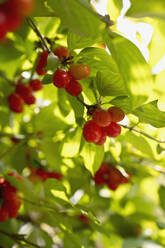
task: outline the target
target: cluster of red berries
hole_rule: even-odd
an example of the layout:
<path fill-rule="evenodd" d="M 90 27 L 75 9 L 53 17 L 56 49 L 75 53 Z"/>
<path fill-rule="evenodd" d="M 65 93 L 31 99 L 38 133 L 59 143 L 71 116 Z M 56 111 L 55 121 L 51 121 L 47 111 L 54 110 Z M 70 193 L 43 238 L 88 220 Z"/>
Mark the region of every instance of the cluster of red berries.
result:
<path fill-rule="evenodd" d="M 43 88 L 43 85 L 39 79 L 32 79 L 28 85 L 27 85 L 23 83 L 19 83 L 16 85 L 15 92 L 11 93 L 8 98 L 8 103 L 10 107 L 10 108 L 13 112 L 20 113 L 23 111 L 24 105 L 25 104 L 30 105 L 35 103 L 36 99 L 34 95 L 33 96 L 33 92 L 37 91 Z"/>
<path fill-rule="evenodd" d="M 82 87 L 78 80 L 81 80 L 86 78 L 89 77 L 90 73 L 90 68 L 88 65 L 84 64 L 72 64 L 69 68 L 69 70 L 61 69 L 57 69 L 54 74 L 53 77 L 53 84 L 58 88 L 63 88 L 71 95 L 77 97 L 82 91 Z M 47 64 L 48 52 L 44 51 L 40 54 L 37 65 L 36 70 L 39 75 L 43 75 L 47 73 L 47 70 L 44 69 Z M 61 62 L 61 63 L 69 57 L 67 56 L 71 56 L 71 55 L 66 47 L 65 47 L 60 46 L 55 49 L 54 54 L 58 57 Z"/>
<path fill-rule="evenodd" d="M 17 189 L 10 184 L 11 183 L 7 181 L 3 178 L 0 178 L 0 198 L 2 201 L 0 211 L 0 222 L 6 221 L 9 218 L 16 218 L 18 214 L 18 211 L 21 205 L 21 202 L 17 195 L 18 193 Z M 22 179 L 18 174 L 18 176 L 14 173 L 10 173 L 7 175 L 11 176 L 15 176 L 20 180 L 22 181 Z"/>
<path fill-rule="evenodd" d="M 54 178 L 60 181 L 62 180 L 63 176 L 63 175 L 57 172 L 52 172 L 46 171 L 41 167 L 36 169 L 30 165 L 29 167 L 28 165 L 29 171 L 30 169 L 30 174 L 29 179 L 33 182 L 37 181 L 41 179 L 43 182 L 47 180 L 49 178 Z"/>
<path fill-rule="evenodd" d="M 125 116 L 124 112 L 119 108 L 117 107 L 111 107 L 107 110 L 100 109 L 96 109 L 92 115 L 92 120 L 87 121 L 84 126 L 83 131 L 83 135 L 86 141 L 89 142 L 95 143 L 97 145 L 102 145 L 104 144 L 106 140 L 106 136 L 113 137 L 117 137 L 121 132 L 121 126 L 116 122 L 119 122 L 123 120 Z"/>
<path fill-rule="evenodd" d="M 6 36 L 7 32 L 11 32 L 17 30 L 21 25 L 24 18 L 30 14 L 34 7 L 34 0 L 6 0 L 4 3 L 0 4 L 0 40 L 3 40 Z"/>
<path fill-rule="evenodd" d="M 115 191 L 118 187 L 121 184 L 125 183 L 129 183 L 131 178 L 131 174 L 130 173 L 126 171 L 127 176 L 125 176 L 116 168 L 115 167 L 104 162 L 103 162 L 101 166 L 97 172 L 95 173 L 94 180 L 96 184 L 101 186 L 102 185 L 107 184 L 107 185 L 111 190 Z"/>

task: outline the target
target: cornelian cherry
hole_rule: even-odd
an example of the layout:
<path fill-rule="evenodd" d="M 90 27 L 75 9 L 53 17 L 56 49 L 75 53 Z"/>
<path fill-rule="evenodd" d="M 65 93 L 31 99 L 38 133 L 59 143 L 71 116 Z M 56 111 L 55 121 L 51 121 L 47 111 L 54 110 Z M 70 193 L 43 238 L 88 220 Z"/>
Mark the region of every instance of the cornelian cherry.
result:
<path fill-rule="evenodd" d="M 7 29 L 7 15 L 4 13 L 5 12 L 0 9 L 0 40 L 5 38 L 6 34 L 8 30 Z"/>
<path fill-rule="evenodd" d="M 72 64 L 69 70 L 70 75 L 75 79 L 78 80 L 84 79 L 89 77 L 90 73 L 90 67 L 88 65 L 84 64 L 74 64 L 73 66 Z"/>
<path fill-rule="evenodd" d="M 106 134 L 107 136 L 112 137 L 118 137 L 116 136 L 120 135 L 121 131 L 121 127 L 118 123 L 112 122 L 111 122 L 109 126 L 108 124 L 108 126 L 103 128 L 103 130 Z"/>
<path fill-rule="evenodd" d="M 37 91 L 42 89 L 43 87 L 43 83 L 42 85 L 41 80 L 37 79 L 34 79 L 30 81 L 30 87 L 31 87 L 33 91 Z"/>
<path fill-rule="evenodd" d="M 30 96 L 32 95 L 32 88 L 28 85 L 26 85 L 22 83 L 18 83 L 16 87 L 16 90 L 15 90 L 17 94 L 19 94 L 24 100 Z"/>
<path fill-rule="evenodd" d="M 68 53 L 68 49 L 67 48 L 62 46 L 59 46 L 55 49 L 54 54 L 61 60 L 66 57 L 69 56 L 71 56 L 71 53 Z"/>
<path fill-rule="evenodd" d="M 102 131 L 101 127 L 100 127 L 92 120 L 89 121 L 88 120 L 84 126 L 83 131 L 83 135 L 84 139 L 88 142 L 92 142 L 96 143 L 99 142 L 100 139 L 102 135 Z"/>
<path fill-rule="evenodd" d="M 15 6 L 17 13 L 19 13 L 20 16 L 28 16 L 32 11 L 34 7 L 34 0 L 13 0 L 11 1 L 15 2 Z"/>
<path fill-rule="evenodd" d="M 48 55 L 49 54 L 48 51 L 43 51 L 40 55 L 38 60 L 36 68 L 36 73 L 37 71 L 38 75 L 42 75 L 46 74 L 47 70 L 44 69 L 45 66 L 46 68 Z"/>
<path fill-rule="evenodd" d="M 69 85 L 64 89 L 71 95 L 77 97 L 80 93 L 81 95 L 82 89 L 82 88 L 81 84 L 77 81 L 75 79 L 71 78 Z"/>
<path fill-rule="evenodd" d="M 108 126 L 111 122 L 112 119 L 111 116 L 108 111 L 101 109 L 99 109 L 95 111 L 92 116 L 93 121 L 95 121 L 99 126 L 104 127 Z"/>
<path fill-rule="evenodd" d="M 27 97 L 24 99 L 24 100 L 27 105 L 31 105 L 35 103 L 36 99 L 35 96 L 31 95 Z"/>
<path fill-rule="evenodd" d="M 101 137 L 98 142 L 94 143 L 97 145 L 103 145 L 106 141 L 106 135 L 103 133 Z"/>
<path fill-rule="evenodd" d="M 116 190 L 120 184 L 121 184 L 123 179 L 123 175 L 121 173 L 118 169 L 114 167 L 110 167 L 109 172 L 109 177 L 107 183 L 108 187 L 112 190 Z"/>
<path fill-rule="evenodd" d="M 68 72 L 64 70 L 59 69 L 57 70 L 56 70 L 55 74 L 54 72 L 53 81 L 54 85 L 58 88 L 64 88 L 68 86 L 70 82 L 70 76 Z"/>
<path fill-rule="evenodd" d="M 108 110 L 108 111 L 112 117 L 112 122 L 119 122 L 123 120 L 125 116 L 124 112 L 119 108 L 117 107 L 110 107 Z"/>
<path fill-rule="evenodd" d="M 10 108 L 13 112 L 20 113 L 23 111 L 24 101 L 22 97 L 18 94 L 17 93 L 13 93 L 8 97 L 8 101 Z"/>
<path fill-rule="evenodd" d="M 100 167 L 98 171 L 95 173 L 94 180 L 97 186 L 98 185 L 102 185 L 107 182 L 107 181 L 109 177 L 109 166 L 104 162 L 103 162 Z"/>
<path fill-rule="evenodd" d="M 3 222 L 7 220 L 8 218 L 8 209 L 6 207 L 2 206 L 0 209 L 0 222 Z"/>
<path fill-rule="evenodd" d="M 85 224 L 89 224 L 90 223 L 90 219 L 85 215 L 81 214 L 82 215 L 79 215 L 80 220 Z"/>

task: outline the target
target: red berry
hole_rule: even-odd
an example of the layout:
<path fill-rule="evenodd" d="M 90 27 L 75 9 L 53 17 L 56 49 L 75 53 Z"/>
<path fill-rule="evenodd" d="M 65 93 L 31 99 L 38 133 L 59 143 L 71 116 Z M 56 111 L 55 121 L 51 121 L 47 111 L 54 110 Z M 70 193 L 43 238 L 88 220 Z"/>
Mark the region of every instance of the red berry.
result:
<path fill-rule="evenodd" d="M 32 88 L 28 85 L 26 85 L 22 83 L 18 83 L 16 86 L 16 93 L 20 95 L 24 100 L 25 102 L 25 99 L 32 95 Z"/>
<path fill-rule="evenodd" d="M 7 31 L 8 31 L 7 26 L 7 16 L 5 12 L 1 9 L 0 10 L 0 40 L 5 38 Z"/>
<path fill-rule="evenodd" d="M 97 143 L 100 139 L 102 135 L 102 132 L 101 127 L 100 127 L 92 120 L 89 121 L 88 120 L 84 126 L 83 130 L 83 134 L 84 138 L 87 142 L 92 142 Z"/>
<path fill-rule="evenodd" d="M 8 211 L 9 217 L 10 218 L 16 218 L 18 215 L 18 211 L 21 205 L 21 200 L 17 198 L 13 201 L 7 201 L 6 203 Z"/>
<path fill-rule="evenodd" d="M 101 109 L 99 109 L 95 111 L 92 116 L 93 122 L 94 120 L 97 124 L 98 125 L 102 127 L 104 127 L 108 126 L 111 122 L 112 118 L 111 120 L 111 116 L 108 111 Z"/>
<path fill-rule="evenodd" d="M 7 220 L 8 218 L 8 210 L 2 203 L 2 207 L 0 209 L 0 222 L 3 222 Z"/>
<path fill-rule="evenodd" d="M 74 79 L 72 78 L 68 86 L 65 88 L 68 93 L 73 96 L 77 97 L 82 91 L 82 87 L 80 83 Z"/>
<path fill-rule="evenodd" d="M 107 136 L 112 137 L 118 137 L 116 136 L 120 135 L 121 131 L 121 127 L 118 123 L 112 122 L 111 122 L 109 126 L 103 128 L 103 130 L 106 134 Z"/>
<path fill-rule="evenodd" d="M 70 75 L 75 79 L 78 80 L 84 79 L 89 77 L 90 73 L 90 67 L 88 65 L 84 64 L 75 64 L 71 66 L 69 70 Z"/>
<path fill-rule="evenodd" d="M 99 141 L 94 144 L 98 145 L 103 145 L 106 141 L 106 135 L 103 133 Z"/>
<path fill-rule="evenodd" d="M 130 181 L 132 176 L 130 172 L 126 171 L 127 177 L 125 176 L 123 176 L 121 184 L 122 183 L 130 183 Z"/>
<path fill-rule="evenodd" d="M 119 170 L 114 167 L 110 167 L 109 172 L 109 177 L 107 183 L 108 187 L 112 190 L 116 190 L 118 187 L 122 182 L 123 176 Z"/>
<path fill-rule="evenodd" d="M 10 140 L 14 143 L 16 144 L 20 142 L 20 140 L 14 137 L 11 137 Z"/>
<path fill-rule="evenodd" d="M 23 111 L 24 101 L 22 97 L 16 93 L 12 93 L 8 98 L 8 101 L 10 108 L 13 112 L 20 113 Z"/>
<path fill-rule="evenodd" d="M 89 224 L 90 223 L 90 219 L 86 216 L 82 214 L 80 215 L 79 216 L 80 220 L 85 224 Z"/>
<path fill-rule="evenodd" d="M 16 14 L 9 14 L 8 12 L 7 21 L 7 25 L 8 31 L 12 31 L 11 32 L 19 29 L 22 24 L 22 18 Z"/>
<path fill-rule="evenodd" d="M 49 51 L 43 51 L 40 55 L 38 60 L 36 68 L 36 73 L 37 71 L 38 75 L 42 75 L 46 74 L 47 70 L 44 70 L 44 66 L 45 68 L 47 64 L 47 58 L 49 53 L 47 52 Z"/>
<path fill-rule="evenodd" d="M 61 61 L 63 58 L 64 56 L 64 58 L 68 56 L 71 56 L 71 53 L 68 53 L 68 49 L 67 48 L 62 46 L 58 46 L 55 50 L 54 53 Z"/>
<path fill-rule="evenodd" d="M 49 178 L 49 174 L 46 172 L 48 171 L 46 171 L 42 168 L 38 168 L 36 171 L 36 175 L 40 177 L 42 180 L 43 181 L 44 181 Z"/>
<path fill-rule="evenodd" d="M 53 81 L 54 85 L 58 88 L 64 88 L 68 86 L 70 82 L 70 76 L 68 72 L 64 70 L 58 69 L 60 70 L 56 70 L 55 74 L 54 72 Z"/>
<path fill-rule="evenodd" d="M 31 87 L 33 91 L 37 91 L 42 89 L 43 87 L 43 83 L 42 85 L 41 80 L 37 79 L 34 79 L 30 81 L 30 87 Z"/>
<path fill-rule="evenodd" d="M 117 107 L 110 107 L 108 110 L 108 111 L 112 117 L 112 121 L 115 122 L 119 122 L 123 120 L 125 116 L 124 112 L 119 108 Z"/>
<path fill-rule="evenodd" d="M 48 177 L 50 178 L 54 178 L 60 181 L 62 180 L 63 175 L 57 172 L 48 172 Z"/>
<path fill-rule="evenodd" d="M 27 97 L 24 99 L 24 100 L 27 105 L 31 105 L 35 103 L 36 99 L 35 96 L 31 95 Z"/>
<path fill-rule="evenodd" d="M 95 173 L 94 180 L 96 184 L 97 185 L 102 185 L 107 182 L 107 181 L 109 177 L 109 166 L 105 163 L 103 162 L 101 166 L 97 172 Z"/>
<path fill-rule="evenodd" d="M 10 185 L 11 184 L 7 182 L 6 181 L 4 185 L 3 183 L 1 190 L 2 190 L 2 195 L 3 199 L 9 201 L 9 200 L 14 201 L 17 196 L 17 192 L 16 188 Z"/>
<path fill-rule="evenodd" d="M 15 6 L 17 13 L 18 13 L 23 16 L 28 16 L 32 11 L 34 7 L 34 0 L 14 0 L 15 2 Z"/>

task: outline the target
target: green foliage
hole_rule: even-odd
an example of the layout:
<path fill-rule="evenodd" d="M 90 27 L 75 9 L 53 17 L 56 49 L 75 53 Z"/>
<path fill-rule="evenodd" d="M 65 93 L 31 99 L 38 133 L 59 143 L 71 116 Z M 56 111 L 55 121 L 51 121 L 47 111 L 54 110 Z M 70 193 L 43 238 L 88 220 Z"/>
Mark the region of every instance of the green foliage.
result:
<path fill-rule="evenodd" d="M 0 247 L 6 248 L 17 247 L 35 247 L 94 248 L 99 247 L 110 248 L 161 248 L 165 247 L 164 235 L 165 223 L 165 188 L 164 181 L 165 169 L 164 144 L 165 116 L 165 70 L 156 71 L 154 67 L 164 56 L 165 35 L 164 34 L 165 4 L 163 0 L 131 0 L 131 5 L 125 16 L 133 17 L 130 22 L 142 22 L 141 17 L 151 17 L 143 18 L 143 22 L 150 24 L 154 30 L 151 40 L 148 46 L 149 58 L 145 58 L 137 46 L 127 34 L 118 30 L 117 18 L 121 16 L 121 10 L 125 5 L 124 1 L 109 0 L 107 8 L 110 18 L 115 24 L 110 23 L 107 16 L 101 16 L 96 11 L 90 0 L 36 0 L 35 8 L 31 16 L 36 26 L 35 33 L 29 25 L 26 17 L 21 28 L 15 32 L 7 33 L 6 40 L 0 42 L 0 178 L 4 177 L 10 184 L 18 190 L 18 198 L 22 201 L 18 217 L 0 223 Z M 92 111 L 99 107 L 107 109 L 112 106 L 116 106 L 123 110 L 126 116 L 124 120 L 120 123 L 122 128 L 121 135 L 116 138 L 107 137 L 106 141 L 102 146 L 86 142 L 83 136 L 83 128 L 85 123 L 92 118 Z M 57 88 L 53 83 L 53 75 L 58 68 L 68 70 L 71 64 L 84 63 L 90 67 L 90 73 L 89 77 L 79 81 L 83 89 L 81 94 L 77 97 L 68 94 L 65 89 Z M 25 105 L 22 114 L 13 113 L 9 107 L 8 96 L 15 91 L 15 86 L 19 81 L 28 85 L 31 79 L 40 79 L 43 86 L 42 90 L 33 93 L 38 101 L 32 105 Z M 129 183 L 122 182 L 118 188 L 114 191 L 109 188 L 107 181 L 102 185 L 97 185 L 94 179 L 96 171 L 100 168 L 102 161 L 114 166 L 126 177 L 130 177 Z M 51 51 L 45 69 L 49 71 L 44 75 L 37 75 L 36 68 L 38 55 L 46 48 L 40 37 L 42 36 Z M 66 46 L 72 55 L 61 59 L 54 55 L 54 49 L 59 46 Z M 21 176 L 21 180 L 7 173 L 15 173 Z M 0 206 L 4 204 L 2 194 L 0 194 Z M 153 69 L 157 75 L 151 74 Z M 0 0 L 0 4 L 5 1 Z M 0 184 L 0 193 L 2 189 Z"/>
<path fill-rule="evenodd" d="M 164 15 L 165 5 L 164 1 L 160 0 L 159 0 L 156 2 L 153 0 L 148 0 L 150 1 L 144 0 L 146 1 L 140 0 L 137 4 L 136 0 L 131 0 L 132 5 L 131 6 L 127 13 L 128 16 L 139 17 L 154 17 L 164 19 L 165 17 Z"/>

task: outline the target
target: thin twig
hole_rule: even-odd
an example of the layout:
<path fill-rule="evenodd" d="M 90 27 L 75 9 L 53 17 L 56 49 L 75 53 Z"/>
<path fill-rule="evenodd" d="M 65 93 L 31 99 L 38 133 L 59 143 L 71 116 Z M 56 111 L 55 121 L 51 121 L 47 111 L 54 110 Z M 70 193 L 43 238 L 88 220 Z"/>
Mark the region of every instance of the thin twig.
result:
<path fill-rule="evenodd" d="M 89 108 L 91 106 L 86 104 L 87 103 L 84 103 L 78 96 L 76 97 L 79 102 L 87 108 Z"/>
<path fill-rule="evenodd" d="M 42 247 L 38 245 L 31 242 L 26 239 L 25 240 L 25 235 L 21 235 L 17 234 L 9 233 L 5 231 L 0 229 L 0 233 L 6 236 L 7 236 L 14 241 L 19 244 L 22 245 L 21 242 L 25 242 L 27 244 L 37 248 L 41 248 Z"/>
<path fill-rule="evenodd" d="M 120 124 L 121 126 L 130 130 L 131 131 L 133 131 L 143 135 L 150 139 L 151 139 L 159 143 L 165 143 L 165 140 L 159 140 L 144 132 L 139 130 L 135 129 L 133 125 L 133 127 L 130 127 L 126 125 Z"/>
<path fill-rule="evenodd" d="M 51 52 L 51 51 L 47 45 L 46 41 L 40 32 L 36 25 L 32 19 L 33 18 L 27 17 L 27 21 L 30 26 L 37 35 L 41 40 L 44 46 L 49 53 Z"/>

